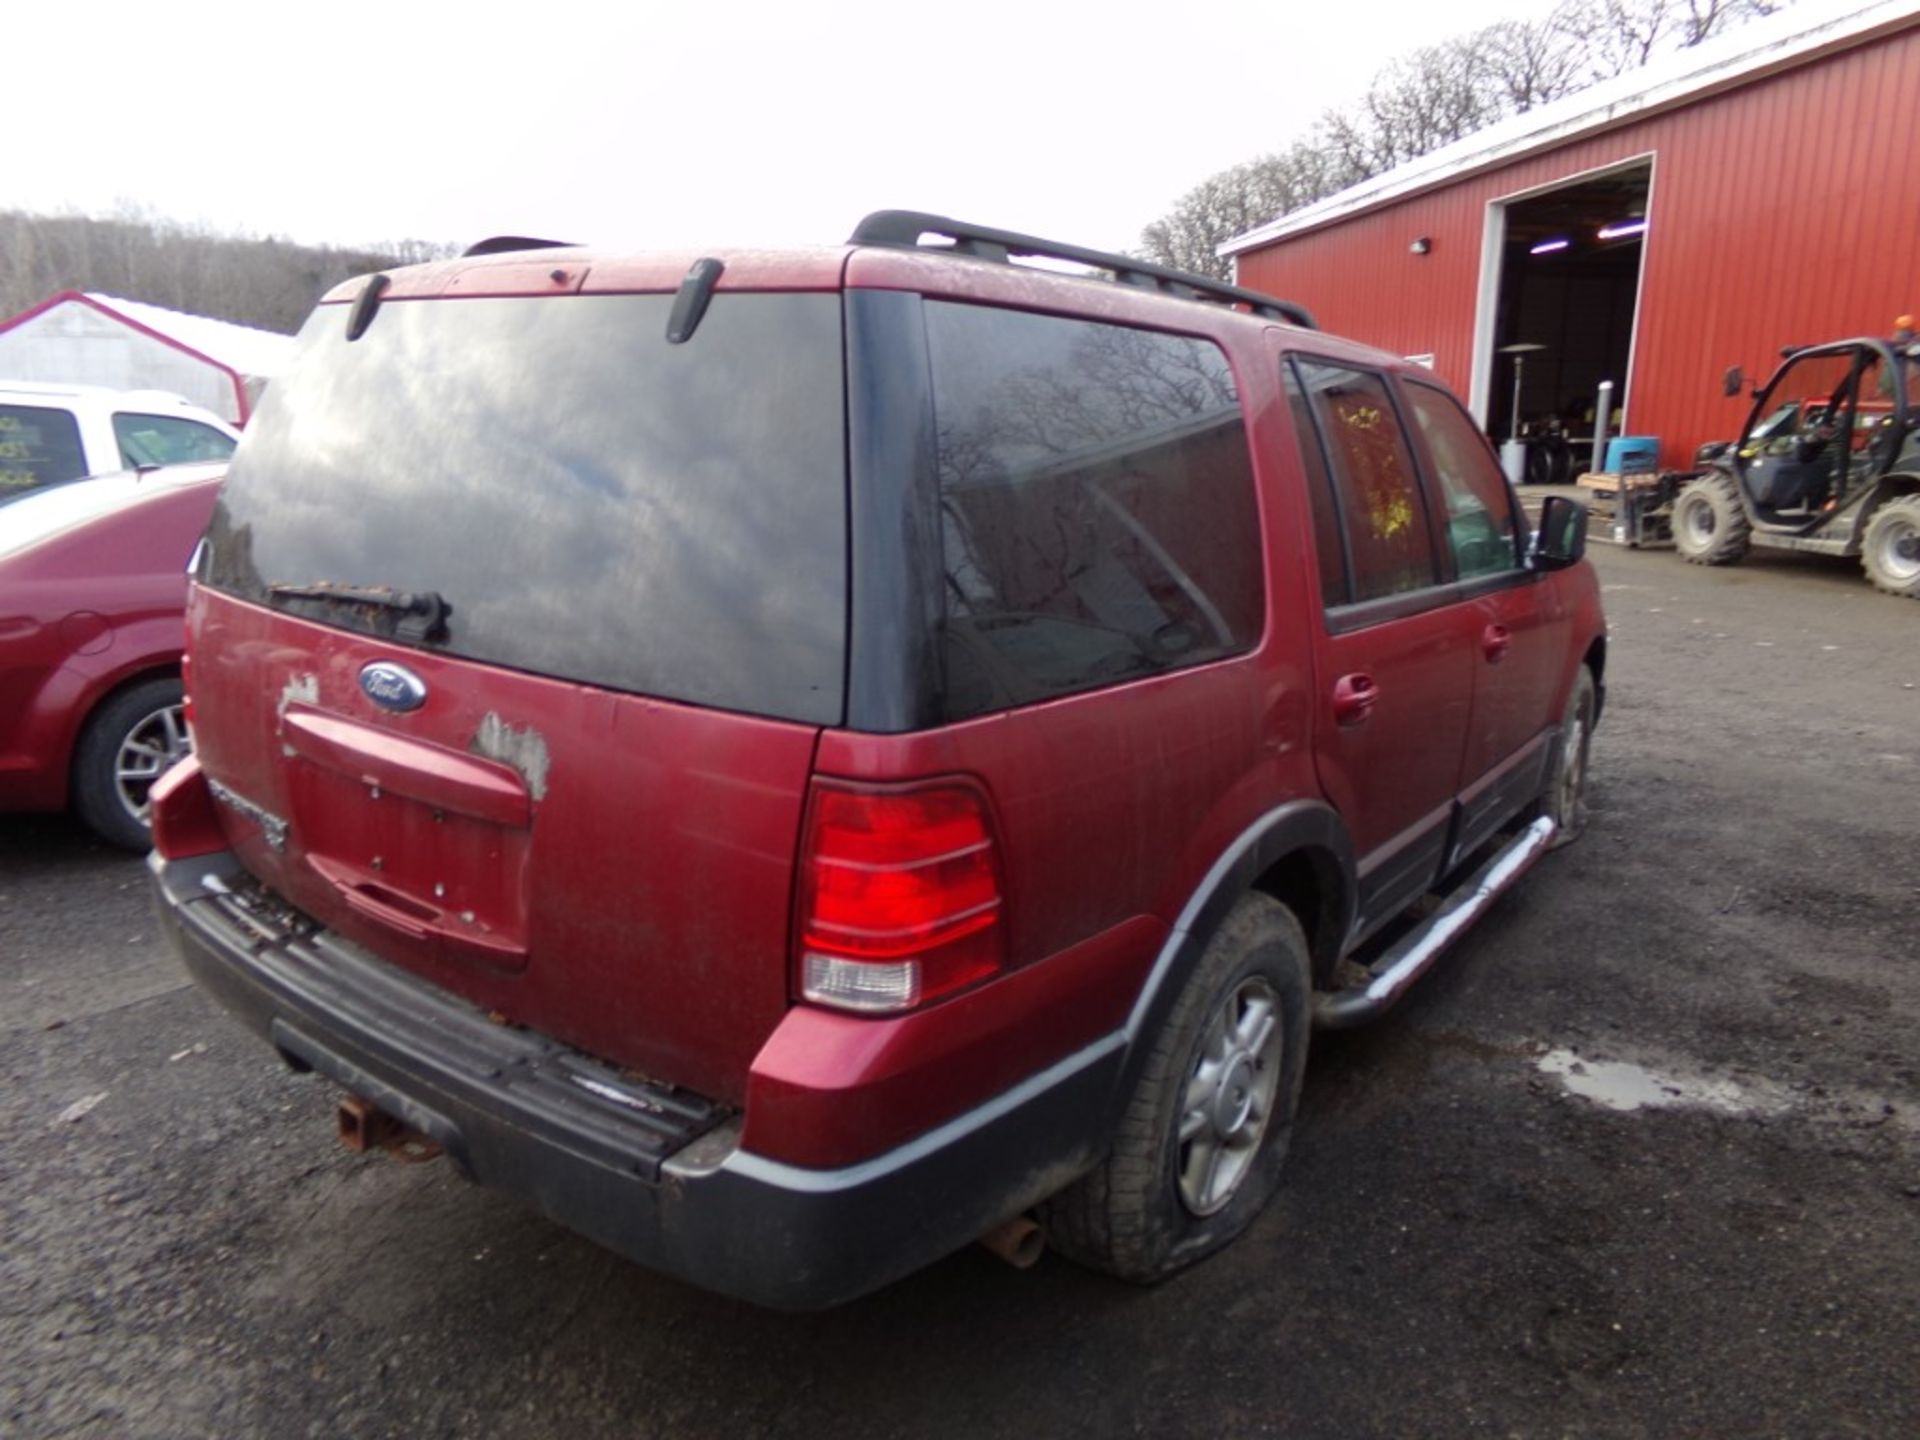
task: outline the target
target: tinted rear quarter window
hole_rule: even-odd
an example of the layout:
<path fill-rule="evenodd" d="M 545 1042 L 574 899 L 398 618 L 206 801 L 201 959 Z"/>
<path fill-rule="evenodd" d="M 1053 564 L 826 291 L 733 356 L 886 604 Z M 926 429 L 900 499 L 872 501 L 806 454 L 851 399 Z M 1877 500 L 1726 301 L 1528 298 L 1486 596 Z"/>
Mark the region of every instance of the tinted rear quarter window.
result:
<path fill-rule="evenodd" d="M 214 513 L 206 581 L 240 597 L 352 629 L 352 607 L 289 597 L 289 590 L 333 585 L 437 592 L 453 608 L 443 649 L 479 661 L 697 704 L 825 724 L 842 717 L 846 620 L 846 461 L 840 301 L 836 294 L 719 294 L 689 342 L 670 346 L 664 336 L 672 295 L 387 301 L 361 339 L 345 340 L 346 307 L 323 307 L 302 331 L 292 365 L 267 391 Z"/>
<path fill-rule="evenodd" d="M 1257 641 L 1263 618 L 1262 550 L 1252 470 L 1238 394 L 1224 353 L 1206 340 L 1071 319 L 930 300 L 925 309 L 933 376 L 944 593 L 945 719 L 1036 701 L 1240 653 Z"/>
<path fill-rule="evenodd" d="M 75 417 L 68 411 L 45 407 L 0 404 L 0 496 L 40 486 L 65 482 L 86 475 L 87 467 Z"/>

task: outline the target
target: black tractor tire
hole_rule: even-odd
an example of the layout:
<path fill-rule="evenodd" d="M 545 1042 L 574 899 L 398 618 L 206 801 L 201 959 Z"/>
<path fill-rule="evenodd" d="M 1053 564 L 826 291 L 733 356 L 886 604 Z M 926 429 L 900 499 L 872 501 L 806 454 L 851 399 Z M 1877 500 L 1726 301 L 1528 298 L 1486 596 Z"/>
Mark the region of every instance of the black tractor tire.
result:
<path fill-rule="evenodd" d="M 1047 1204 L 1043 1214 L 1050 1244 L 1073 1261 L 1137 1283 L 1155 1283 L 1228 1244 L 1254 1222 L 1278 1186 L 1296 1112 L 1310 1034 L 1311 992 L 1309 948 L 1297 918 L 1279 901 L 1257 891 L 1242 897 L 1215 931 L 1151 1046 L 1105 1161 Z"/>
<path fill-rule="evenodd" d="M 152 848 L 146 812 L 146 793 L 163 772 L 186 753 L 184 720 L 181 714 L 183 687 L 178 677 L 159 677 L 130 684 L 105 700 L 88 720 L 75 750 L 70 787 L 72 807 L 89 829 L 116 846 L 142 852 Z"/>
<path fill-rule="evenodd" d="M 1734 478 L 1723 471 L 1711 471 L 1685 486 L 1674 500 L 1671 525 L 1676 550 L 1687 562 L 1714 566 L 1735 563 L 1746 555 L 1752 530 Z"/>
<path fill-rule="evenodd" d="M 1583 835 L 1588 819 L 1587 785 L 1597 706 L 1597 690 L 1591 669 L 1581 664 L 1572 686 L 1552 761 L 1552 769 L 1540 799 L 1538 813 L 1554 820 L 1556 828 L 1550 847 L 1556 849 L 1572 844 Z"/>
<path fill-rule="evenodd" d="M 1869 520 L 1863 537 L 1861 559 L 1867 577 L 1875 587 L 1888 594 L 1904 598 L 1920 600 L 1920 493 L 1888 501 L 1880 506 Z"/>

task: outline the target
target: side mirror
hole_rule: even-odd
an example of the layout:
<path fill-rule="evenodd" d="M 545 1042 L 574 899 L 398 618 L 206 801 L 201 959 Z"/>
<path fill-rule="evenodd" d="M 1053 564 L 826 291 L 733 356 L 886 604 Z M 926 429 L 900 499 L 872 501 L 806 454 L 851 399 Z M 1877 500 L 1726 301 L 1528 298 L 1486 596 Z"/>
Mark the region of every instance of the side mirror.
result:
<path fill-rule="evenodd" d="M 1723 377 L 1723 394 L 1730 398 L 1740 396 L 1744 387 L 1744 377 L 1742 367 L 1735 365 L 1727 369 Z"/>
<path fill-rule="evenodd" d="M 1562 496 L 1550 496 L 1543 501 L 1539 528 L 1533 543 L 1532 564 L 1536 570 L 1549 571 L 1568 568 L 1582 559 L 1586 551 L 1588 510 L 1585 505 Z"/>

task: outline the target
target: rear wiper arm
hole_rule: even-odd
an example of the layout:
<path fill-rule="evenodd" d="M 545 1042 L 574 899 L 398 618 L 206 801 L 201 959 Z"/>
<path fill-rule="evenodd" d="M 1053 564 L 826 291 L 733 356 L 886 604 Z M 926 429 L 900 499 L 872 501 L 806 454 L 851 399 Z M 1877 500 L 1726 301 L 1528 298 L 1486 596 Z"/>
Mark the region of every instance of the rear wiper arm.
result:
<path fill-rule="evenodd" d="M 289 600 L 318 602 L 390 612 L 394 615 L 392 635 L 400 641 L 423 644 L 446 637 L 448 619 L 454 608 L 437 592 L 394 591 L 391 587 L 362 587 L 321 582 L 317 584 L 274 584 L 268 587 L 270 603 Z"/>

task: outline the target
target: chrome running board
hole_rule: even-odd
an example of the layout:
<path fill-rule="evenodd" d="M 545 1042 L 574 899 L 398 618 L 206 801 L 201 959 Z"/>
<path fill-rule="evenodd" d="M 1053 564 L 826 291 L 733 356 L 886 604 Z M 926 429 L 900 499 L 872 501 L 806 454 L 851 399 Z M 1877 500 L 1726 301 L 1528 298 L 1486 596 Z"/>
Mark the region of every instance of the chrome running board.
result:
<path fill-rule="evenodd" d="M 1513 839 L 1448 896 L 1430 917 L 1388 950 L 1367 971 L 1366 985 L 1315 994 L 1314 1021 L 1319 1028 L 1349 1028 L 1370 1021 L 1388 1009 L 1462 931 L 1475 921 L 1498 896 L 1516 882 L 1547 849 L 1556 829 L 1555 821 L 1543 815 Z"/>

